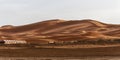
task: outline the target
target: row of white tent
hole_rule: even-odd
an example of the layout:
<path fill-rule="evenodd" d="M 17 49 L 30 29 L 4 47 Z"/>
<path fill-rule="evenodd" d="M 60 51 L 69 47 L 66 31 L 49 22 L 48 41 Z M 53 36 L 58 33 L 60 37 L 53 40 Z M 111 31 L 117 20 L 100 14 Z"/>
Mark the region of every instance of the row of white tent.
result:
<path fill-rule="evenodd" d="M 3 44 L 27 44 L 27 41 L 23 40 L 0 40 L 0 43 Z"/>

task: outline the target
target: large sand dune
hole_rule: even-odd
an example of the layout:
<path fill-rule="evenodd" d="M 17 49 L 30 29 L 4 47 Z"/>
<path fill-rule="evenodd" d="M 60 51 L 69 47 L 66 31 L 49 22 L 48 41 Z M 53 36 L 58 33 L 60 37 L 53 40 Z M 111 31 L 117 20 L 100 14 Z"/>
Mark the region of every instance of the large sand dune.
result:
<path fill-rule="evenodd" d="M 82 20 L 68 20 L 56 19 L 52 19 L 54 20 L 50 20 L 39 22 L 26 25 L 18 26 L 7 25 L 0 27 L 0 39 L 18 39 L 31 41 L 35 41 L 39 40 L 39 43 L 41 40 L 41 42 L 45 41 L 49 41 L 53 40 L 53 41 L 57 40 L 62 41 L 68 41 L 80 39 L 86 40 L 87 38 L 87 40 L 98 39 L 120 39 L 120 25 L 110 24 L 100 22 L 93 20 L 88 19 Z"/>

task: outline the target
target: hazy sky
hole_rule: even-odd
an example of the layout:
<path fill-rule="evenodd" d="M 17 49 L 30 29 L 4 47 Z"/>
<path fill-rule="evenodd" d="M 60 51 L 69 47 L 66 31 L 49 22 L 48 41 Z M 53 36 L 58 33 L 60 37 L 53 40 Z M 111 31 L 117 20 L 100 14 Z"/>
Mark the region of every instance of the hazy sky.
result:
<path fill-rule="evenodd" d="M 120 24 L 120 0 L 0 0 L 0 26 L 3 25 L 9 24 L 16 25 L 20 25 L 32 23 L 37 22 L 48 19 L 93 19 L 108 23 Z"/>

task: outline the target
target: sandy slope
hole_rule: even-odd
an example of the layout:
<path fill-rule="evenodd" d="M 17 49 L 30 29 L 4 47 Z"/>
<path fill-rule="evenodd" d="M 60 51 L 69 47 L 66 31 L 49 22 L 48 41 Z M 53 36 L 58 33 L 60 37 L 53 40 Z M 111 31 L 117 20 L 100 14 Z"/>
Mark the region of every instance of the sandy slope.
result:
<path fill-rule="evenodd" d="M 120 39 L 120 25 L 108 24 L 107 24 L 93 20 L 85 19 L 87 20 L 66 20 L 58 19 L 54 19 L 52 20 L 44 21 L 36 23 L 25 25 L 19 26 L 15 26 L 7 25 L 0 28 L 0 39 L 14 39 L 25 40 L 32 41 L 32 40 L 34 41 L 39 40 L 39 42 L 44 42 L 42 41 L 46 42 L 52 39 L 53 41 L 57 40 L 62 41 L 68 41 L 80 39 L 84 39 L 82 40 L 88 39 L 88 40 L 92 39 L 96 40 L 94 39 Z"/>

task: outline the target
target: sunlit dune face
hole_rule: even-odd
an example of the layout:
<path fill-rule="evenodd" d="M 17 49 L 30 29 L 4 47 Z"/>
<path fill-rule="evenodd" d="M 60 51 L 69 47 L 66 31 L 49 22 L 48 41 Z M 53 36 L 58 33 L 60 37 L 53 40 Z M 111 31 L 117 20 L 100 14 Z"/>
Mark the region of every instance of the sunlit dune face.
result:
<path fill-rule="evenodd" d="M 22 26 L 19 26 L 15 27 L 10 25 L 2 26 L 0 30 L 0 39 L 15 39 L 22 40 L 26 40 L 30 41 L 28 40 L 35 41 L 33 40 L 45 41 L 43 40 L 48 41 L 53 41 L 57 40 L 61 41 L 68 40 L 66 41 L 72 40 L 83 39 L 87 38 L 86 39 L 96 38 L 95 39 L 99 38 L 108 39 L 109 37 L 109 39 L 113 38 L 112 39 L 116 38 L 119 39 L 120 37 L 120 26 L 118 25 L 107 24 L 100 22 L 92 20 L 76 20 L 68 21 L 61 19 L 53 19 L 55 20 L 51 20 L 35 23 L 31 24 Z"/>

